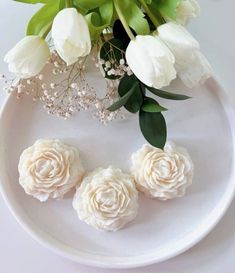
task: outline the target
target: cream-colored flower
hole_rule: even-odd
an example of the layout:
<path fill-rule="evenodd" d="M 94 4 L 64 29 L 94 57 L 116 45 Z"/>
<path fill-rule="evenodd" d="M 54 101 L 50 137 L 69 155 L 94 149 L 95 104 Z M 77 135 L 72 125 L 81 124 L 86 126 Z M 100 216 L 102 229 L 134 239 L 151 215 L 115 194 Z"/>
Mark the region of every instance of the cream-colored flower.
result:
<path fill-rule="evenodd" d="M 158 36 L 169 48 L 174 55 L 175 59 L 175 66 L 177 73 L 179 77 L 187 87 L 192 88 L 204 83 L 207 79 L 211 77 L 212 73 L 211 67 L 205 56 L 201 53 L 200 46 L 196 39 L 182 26 L 178 24 L 173 22 L 169 22 L 158 27 Z"/>
<path fill-rule="evenodd" d="M 200 7 L 197 1 L 195 0 L 181 0 L 178 4 L 176 11 L 176 22 L 180 24 L 185 25 L 192 19 L 198 18 L 200 15 Z"/>
<path fill-rule="evenodd" d="M 119 169 L 115 169 L 112 167 L 105 169 L 99 168 L 88 174 L 83 180 L 74 197 L 73 204 L 74 209 L 77 211 L 79 219 L 83 221 L 99 230 L 108 231 L 115 231 L 121 228 L 136 217 L 138 208 L 138 192 L 136 189 L 134 181 L 130 175 L 124 173 Z"/>
<path fill-rule="evenodd" d="M 31 195 L 42 202 L 50 198 L 57 199 L 61 198 L 74 187 L 81 182 L 84 172 L 79 155 L 78 149 L 64 144 L 58 140 L 53 140 L 41 139 L 36 141 L 34 145 L 24 150 L 20 158 L 18 168 L 20 177 L 19 178 L 19 182 L 27 194 Z"/>
<path fill-rule="evenodd" d="M 126 51 L 126 59 L 129 66 L 138 79 L 146 85 L 158 89 L 169 85 L 171 81 L 176 78 L 176 71 L 174 67 L 175 61 L 174 56 L 169 49 L 158 37 L 154 37 L 150 35 L 137 35 L 129 44 Z"/>
<path fill-rule="evenodd" d="M 53 22 L 51 34 L 53 39 L 56 50 L 60 56 L 67 64 L 67 65 L 71 65 L 78 61 L 79 58 L 87 56 L 91 50 L 91 41 L 89 29 L 85 17 L 76 10 L 76 8 L 67 8 L 60 11 L 56 16 Z"/>
<path fill-rule="evenodd" d="M 184 148 L 178 147 L 170 142 L 165 145 L 164 151 L 160 149 L 147 145 L 145 145 L 132 156 L 132 167 L 131 171 L 135 178 L 137 184 L 137 188 L 148 196 L 162 200 L 172 199 L 176 197 L 180 197 L 184 195 L 187 187 L 191 185 L 193 176 L 193 164 L 191 159 L 187 152 Z"/>
<path fill-rule="evenodd" d="M 23 79 L 27 79 L 36 75 L 42 70 L 46 63 L 50 55 L 50 51 L 48 45 L 44 39 L 38 36 L 33 35 L 31 36 L 26 36 L 21 40 L 5 55 L 4 60 L 8 65 L 9 71 L 13 73 L 17 76 Z"/>

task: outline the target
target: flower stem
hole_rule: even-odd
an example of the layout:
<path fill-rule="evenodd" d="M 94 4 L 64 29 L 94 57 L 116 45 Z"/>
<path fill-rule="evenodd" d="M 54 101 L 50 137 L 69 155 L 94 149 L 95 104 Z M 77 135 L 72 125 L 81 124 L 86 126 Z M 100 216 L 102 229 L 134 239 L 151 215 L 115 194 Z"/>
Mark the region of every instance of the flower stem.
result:
<path fill-rule="evenodd" d="M 135 37 L 132 32 L 128 24 L 126 19 L 123 14 L 120 8 L 120 6 L 118 2 L 118 0 L 113 0 L 116 11 L 119 18 L 126 32 L 131 40 L 134 40 L 135 38 Z"/>
<path fill-rule="evenodd" d="M 145 1 L 146 0 L 139 0 L 139 1 L 143 7 L 149 17 L 154 25 L 155 25 L 156 29 L 160 24 L 160 22 L 158 20 L 149 8 Z"/>
<path fill-rule="evenodd" d="M 65 0 L 66 9 L 67 8 L 69 8 L 73 6 L 72 4 L 72 0 Z"/>
<path fill-rule="evenodd" d="M 52 24 L 53 23 L 48 24 L 39 34 L 39 36 L 45 40 L 51 30 Z"/>

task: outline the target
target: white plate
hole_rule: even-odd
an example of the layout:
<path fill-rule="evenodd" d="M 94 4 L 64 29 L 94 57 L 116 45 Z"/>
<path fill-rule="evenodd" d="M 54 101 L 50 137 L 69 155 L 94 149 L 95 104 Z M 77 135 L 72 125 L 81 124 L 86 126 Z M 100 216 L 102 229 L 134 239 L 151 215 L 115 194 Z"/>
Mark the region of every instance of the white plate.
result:
<path fill-rule="evenodd" d="M 67 198 L 61 201 L 50 201 L 43 204 L 26 195 L 18 183 L 17 163 L 21 152 L 39 138 L 59 138 L 65 142 L 79 147 L 85 166 L 89 170 L 99 166 L 107 166 L 111 164 L 128 171 L 130 163 L 130 155 L 145 142 L 138 128 L 138 118 L 134 115 L 124 121 L 115 121 L 106 127 L 91 119 L 89 113 L 82 113 L 67 121 L 61 120 L 46 114 L 41 105 L 33 103 L 30 97 L 20 101 L 10 96 L 3 109 L 0 125 L 0 158 L 1 190 L 8 205 L 17 219 L 28 232 L 38 241 L 49 248 L 64 256 L 80 263 L 94 266 L 112 268 L 125 268 L 142 266 L 163 261 L 177 255 L 190 248 L 205 236 L 216 224 L 225 212 L 233 197 L 235 186 L 234 165 L 234 113 L 224 92 L 213 79 L 204 86 L 191 92 L 193 99 L 182 102 L 161 101 L 170 111 L 166 113 L 166 117 L 169 130 L 169 138 L 181 145 L 186 147 L 191 155 L 195 164 L 195 173 L 194 182 L 184 198 L 163 202 L 148 199 L 140 194 L 140 209 L 136 220 L 122 230 L 115 233 L 101 233 L 79 221 L 71 203 L 73 199 Z"/>

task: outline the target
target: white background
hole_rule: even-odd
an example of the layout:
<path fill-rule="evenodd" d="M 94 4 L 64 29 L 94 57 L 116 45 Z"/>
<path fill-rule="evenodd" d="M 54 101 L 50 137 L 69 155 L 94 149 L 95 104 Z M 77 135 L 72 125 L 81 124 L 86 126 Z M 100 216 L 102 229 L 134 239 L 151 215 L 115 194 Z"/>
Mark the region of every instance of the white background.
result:
<path fill-rule="evenodd" d="M 231 94 L 234 101 L 235 101 L 235 33 L 235 2 L 231 0 L 201 0 L 202 14 L 201 18 L 193 22 L 189 27 L 194 35 L 200 42 L 202 48 L 212 65 L 216 76 L 222 86 Z M 81 273 L 110 272 L 111 270 L 98 269 L 85 267 L 64 259 L 42 247 L 25 233 L 15 220 L 0 197 L 0 273 L 40 273 L 45 272 L 68 273 Z M 119 271 L 113 270 L 114 273 L 118 272 L 173 273 L 232 273 L 235 269 L 235 223 L 234 219 L 235 211 L 235 202 L 233 202 L 230 208 L 225 216 L 215 229 L 201 242 L 196 246 L 187 252 L 175 258 L 163 263 L 140 269 L 126 270 Z M 2 61 L 4 54 L 23 36 L 26 23 L 35 8 L 30 6 L 15 2 L 11 0 L 0 0 L 0 31 L 1 35 L 0 44 L 0 72 L 7 72 L 7 67 Z M 0 92 L 0 104 L 1 106 L 6 96 L 4 92 Z"/>

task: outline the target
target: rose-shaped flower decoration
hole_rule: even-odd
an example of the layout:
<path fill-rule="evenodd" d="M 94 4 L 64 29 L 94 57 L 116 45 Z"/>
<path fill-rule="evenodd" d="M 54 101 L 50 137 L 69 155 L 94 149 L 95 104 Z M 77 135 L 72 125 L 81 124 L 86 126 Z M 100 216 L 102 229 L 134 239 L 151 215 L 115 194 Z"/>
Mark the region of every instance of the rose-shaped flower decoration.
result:
<path fill-rule="evenodd" d="M 24 189 L 26 193 L 36 198 L 42 202 L 48 200 L 49 198 L 58 199 L 62 198 L 64 195 L 81 182 L 84 172 L 79 155 L 78 149 L 64 144 L 58 140 L 51 140 L 41 139 L 36 141 L 34 145 L 24 150 L 20 158 L 18 167 L 19 171 L 19 183 Z"/>
<path fill-rule="evenodd" d="M 172 142 L 168 142 L 165 146 L 164 151 L 160 149 L 147 145 L 145 145 L 132 156 L 132 167 L 131 171 L 135 178 L 137 184 L 137 188 L 148 196 L 148 197 L 157 198 L 161 200 L 165 200 L 172 199 L 176 197 L 182 197 L 185 193 L 187 187 L 191 185 L 193 176 L 193 164 L 191 159 L 187 152 L 184 148 L 178 147 Z"/>
<path fill-rule="evenodd" d="M 124 173 L 119 169 L 117 169 L 110 167 L 106 169 L 99 168 L 93 171 L 84 178 L 74 197 L 73 204 L 74 209 L 77 211 L 79 219 L 83 221 L 99 230 L 108 231 L 115 231 L 121 228 L 136 217 L 138 208 L 138 193 L 133 178 L 129 175 Z"/>

